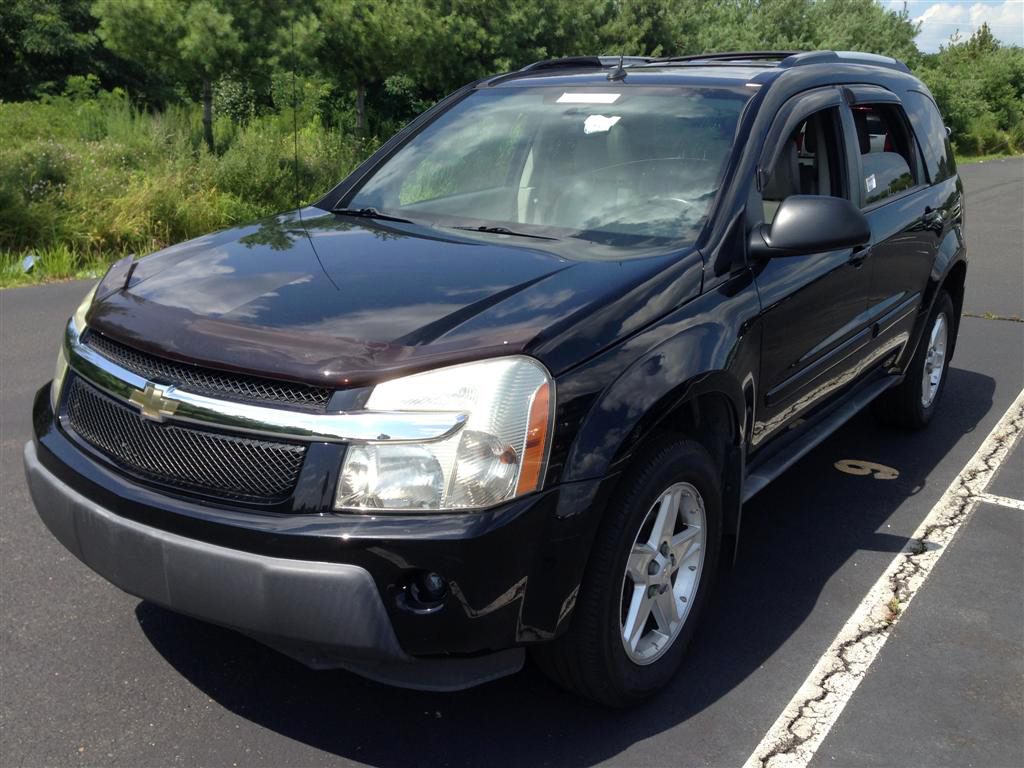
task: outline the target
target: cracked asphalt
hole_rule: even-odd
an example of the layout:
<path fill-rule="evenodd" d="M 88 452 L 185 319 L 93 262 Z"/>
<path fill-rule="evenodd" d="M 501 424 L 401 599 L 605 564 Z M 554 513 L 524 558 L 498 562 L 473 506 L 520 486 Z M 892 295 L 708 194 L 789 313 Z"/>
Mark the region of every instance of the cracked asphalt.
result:
<path fill-rule="evenodd" d="M 31 394 L 50 376 L 60 327 L 87 288 L 81 282 L 0 291 L 0 765 L 223 766 L 416 765 L 739 766 L 748 758 L 867 593 L 934 507 L 1024 386 L 1024 166 L 1023 159 L 964 166 L 970 262 L 964 321 L 941 408 L 929 430 L 913 434 L 884 430 L 863 413 L 823 443 L 747 506 L 738 563 L 721 574 L 717 592 L 680 674 L 664 695 L 638 710 L 611 713 L 563 694 L 529 666 L 517 676 L 453 695 L 394 690 L 342 672 L 312 672 L 233 632 L 181 617 L 118 592 L 62 549 L 42 526 L 29 501 L 21 470 L 21 446 L 29 436 Z M 1024 754 L 1024 510 L 983 502 L 973 511 L 905 612 L 810 764 L 814 766 L 1021 766 Z M 1018 443 L 986 489 L 992 494 L 1024 500 L 1024 444 Z M 874 462 L 899 470 L 894 480 L 842 473 L 833 466 L 843 459 Z"/>

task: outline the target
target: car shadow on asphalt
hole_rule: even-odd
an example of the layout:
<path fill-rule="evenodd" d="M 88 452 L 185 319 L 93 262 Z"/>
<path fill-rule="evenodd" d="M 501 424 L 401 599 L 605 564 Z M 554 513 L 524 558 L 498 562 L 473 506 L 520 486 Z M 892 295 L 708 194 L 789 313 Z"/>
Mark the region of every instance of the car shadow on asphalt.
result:
<path fill-rule="evenodd" d="M 140 626 L 157 651 L 189 681 L 224 708 L 259 725 L 326 752 L 383 768 L 406 766 L 422 759 L 452 765 L 534 765 L 588 766 L 616 756 L 632 744 L 670 729 L 715 703 L 763 665 L 809 617 L 835 571 L 859 557 L 872 564 L 858 574 L 869 585 L 907 538 L 884 532 L 887 525 L 909 534 L 928 510 L 899 510 L 906 500 L 925 489 L 931 472 L 951 450 L 966 451 L 961 466 L 973 451 L 957 444 L 992 408 L 995 382 L 987 376 L 951 367 L 942 408 L 928 430 L 911 434 L 879 427 L 867 412 L 856 417 L 750 502 L 744 510 L 743 533 L 735 565 L 723 567 L 715 594 L 679 673 L 666 691 L 653 702 L 629 711 L 610 711 L 562 692 L 529 663 L 520 674 L 467 691 L 443 694 L 393 689 L 342 671 L 315 672 L 235 632 L 184 617 L 143 601 L 135 610 Z M 897 467 L 900 477 L 885 481 L 839 473 L 832 465 L 847 457 Z M 834 634 L 861 594 L 844 606 Z M 944 487 L 927 489 L 936 498 L 943 491 Z M 823 651 L 832 634 L 818 643 Z"/>

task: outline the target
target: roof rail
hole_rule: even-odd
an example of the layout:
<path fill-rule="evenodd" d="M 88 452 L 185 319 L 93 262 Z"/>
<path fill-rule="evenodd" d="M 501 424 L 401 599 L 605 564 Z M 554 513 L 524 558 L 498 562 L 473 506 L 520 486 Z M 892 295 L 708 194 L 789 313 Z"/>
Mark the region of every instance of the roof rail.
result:
<path fill-rule="evenodd" d="M 884 67 L 907 73 L 911 72 L 906 64 L 894 58 L 876 54 L 851 51 L 816 51 L 792 54 L 779 63 L 779 68 L 788 68 L 807 65 L 825 63 L 853 63 Z"/>
<path fill-rule="evenodd" d="M 534 62 L 523 67 L 518 71 L 530 71 L 563 67 L 602 67 L 603 65 L 598 56 L 573 56 L 553 59 L 546 59 Z"/>
<path fill-rule="evenodd" d="M 827 63 L 850 63 L 884 67 L 908 73 L 909 69 L 904 63 L 893 58 L 876 54 L 848 51 L 735 51 L 660 57 L 622 56 L 623 66 L 657 65 L 674 63 L 683 64 L 698 64 L 704 62 L 732 63 L 755 62 L 773 63 L 780 68 L 787 69 L 800 66 Z M 563 68 L 604 68 L 616 66 L 621 58 L 617 55 L 575 56 L 541 60 L 527 65 L 517 72 L 524 72 Z"/>
<path fill-rule="evenodd" d="M 746 52 L 735 51 L 729 52 L 708 53 L 663 57 L 648 60 L 651 64 L 678 62 L 713 61 L 733 61 L 784 60 L 800 53 L 793 51 L 752 51 Z"/>
<path fill-rule="evenodd" d="M 618 65 L 621 56 L 617 55 L 585 56 L 574 56 L 536 61 L 521 68 L 518 72 L 533 71 L 560 68 L 602 68 Z M 650 57 L 638 56 L 622 56 L 623 66 L 649 63 L 654 60 Z"/>

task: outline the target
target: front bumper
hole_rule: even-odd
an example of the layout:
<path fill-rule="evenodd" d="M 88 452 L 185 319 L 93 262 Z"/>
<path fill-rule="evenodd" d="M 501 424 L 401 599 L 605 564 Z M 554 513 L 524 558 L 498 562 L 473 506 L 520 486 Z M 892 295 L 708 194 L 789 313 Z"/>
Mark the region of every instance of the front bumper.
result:
<path fill-rule="evenodd" d="M 88 566 L 126 592 L 171 609 L 244 632 L 316 668 L 342 667 L 385 683 L 436 690 L 464 688 L 517 671 L 523 663 L 523 644 L 552 638 L 567 624 L 589 547 L 601 484 L 597 481 L 567 485 L 483 513 L 415 516 L 308 514 L 266 514 L 199 503 L 147 488 L 84 453 L 54 421 L 45 386 L 37 395 L 34 411 L 35 439 L 24 447 L 24 463 L 30 491 L 40 517 L 59 541 Z M 403 577 L 414 570 L 438 571 L 450 581 L 450 597 L 441 609 L 428 612 L 404 611 L 399 595 Z"/>
<path fill-rule="evenodd" d="M 40 464 L 35 446 L 31 441 L 24 447 L 24 463 L 31 496 L 43 522 L 63 545 L 90 568 L 124 591 L 184 614 L 239 629 L 316 667 L 340 666 L 386 682 L 430 689 L 459 689 L 512 673 L 522 666 L 523 652 L 520 647 L 478 657 L 416 660 L 401 650 L 373 579 L 365 569 L 350 564 L 317 562 L 267 557 L 200 542 L 121 518 L 73 490 Z"/>

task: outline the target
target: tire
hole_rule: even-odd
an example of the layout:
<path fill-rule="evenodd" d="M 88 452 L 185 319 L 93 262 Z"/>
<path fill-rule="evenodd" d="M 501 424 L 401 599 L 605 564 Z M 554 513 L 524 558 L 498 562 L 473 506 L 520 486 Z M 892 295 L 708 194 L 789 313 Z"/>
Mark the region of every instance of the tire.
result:
<path fill-rule="evenodd" d="M 633 462 L 607 510 L 596 537 L 568 631 L 554 641 L 534 647 L 533 654 L 539 666 L 559 685 L 573 692 L 612 707 L 632 706 L 662 689 L 675 674 L 692 637 L 716 574 L 721 544 L 721 486 L 719 473 L 706 450 L 694 441 L 676 438 L 659 442 Z M 666 605 L 679 606 L 680 620 L 659 652 L 657 632 L 634 634 L 636 647 L 628 650 L 623 628 L 633 616 L 642 617 L 642 607 L 631 614 L 639 594 L 639 605 L 650 605 L 652 613 L 644 627 L 659 627 Z M 650 543 L 661 520 L 672 521 L 659 529 L 677 543 L 655 551 Z M 648 580 L 660 580 L 658 586 L 637 584 L 627 572 L 627 560 L 635 573 L 645 573 Z M 671 513 L 672 501 L 664 502 L 668 490 L 670 499 L 679 498 L 680 512 Z M 636 566 L 654 553 L 644 568 Z M 665 502 L 670 509 L 659 516 Z M 691 549 L 683 549 L 688 535 Z M 653 586 L 657 596 L 647 599 Z M 662 569 L 650 576 L 652 566 Z M 631 626 L 640 627 L 642 623 L 634 620 Z"/>
<path fill-rule="evenodd" d="M 883 424 L 913 430 L 922 429 L 930 422 L 937 408 L 946 384 L 949 363 L 955 346 L 957 326 L 954 315 L 954 305 L 949 294 L 943 290 L 938 296 L 925 326 L 924 335 L 900 385 L 890 389 L 877 398 L 873 404 L 873 413 Z M 934 362 L 937 349 L 934 343 L 937 334 L 944 337 L 941 355 L 941 362 L 936 370 Z M 937 384 L 926 385 L 925 380 L 926 365 L 932 379 L 938 374 Z"/>

